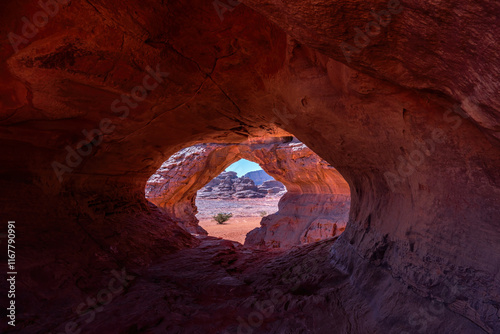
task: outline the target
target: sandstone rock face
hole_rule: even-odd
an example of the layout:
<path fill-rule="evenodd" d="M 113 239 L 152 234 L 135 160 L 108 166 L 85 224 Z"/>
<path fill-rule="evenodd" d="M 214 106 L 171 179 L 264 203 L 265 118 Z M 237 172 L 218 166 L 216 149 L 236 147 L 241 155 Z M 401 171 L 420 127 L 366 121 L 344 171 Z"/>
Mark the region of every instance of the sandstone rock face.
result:
<path fill-rule="evenodd" d="M 245 4 L 266 15 L 300 43 L 307 45 L 334 59 L 362 72 L 406 88 L 444 94 L 455 102 L 454 109 L 487 131 L 489 135 L 500 138 L 497 127 L 498 120 L 494 115 L 500 108 L 500 98 L 497 93 L 500 89 L 500 72 L 496 70 L 484 72 L 484 67 L 498 68 L 498 62 L 492 61 L 500 52 L 500 45 L 494 42 L 486 31 L 499 29 L 498 14 L 500 10 L 500 2 L 483 0 L 472 3 L 466 1 L 455 3 L 452 9 L 438 2 L 413 0 L 373 1 L 353 0 L 331 1 L 327 0 L 282 2 L 271 0 L 244 0 Z"/>
<path fill-rule="evenodd" d="M 84 332 L 232 333 L 238 330 L 240 316 L 248 323 L 256 301 L 271 301 L 274 312 L 261 312 L 262 324 L 250 328 L 255 333 L 315 332 L 362 333 L 500 333 L 499 241 L 500 193 L 500 86 L 499 1 L 442 1 L 296 1 L 246 0 L 235 8 L 216 11 L 212 2 L 199 0 L 163 1 L 116 0 L 58 1 L 58 14 L 41 16 L 38 1 L 2 1 L 0 65 L 0 195 L 6 220 L 16 220 L 18 290 L 15 297 L 19 312 L 15 329 L 1 322 L 1 332 L 26 333 L 66 332 L 65 325 L 77 319 Z M 345 176 L 351 190 L 351 207 L 348 226 L 338 239 L 304 245 L 272 259 L 263 259 L 271 252 L 245 253 L 233 245 L 204 244 L 146 201 L 143 194 L 147 180 L 175 151 L 204 142 L 236 144 L 257 137 L 287 136 L 292 134 Z M 75 312 L 80 304 L 109 285 L 112 269 L 124 268 L 137 279 L 118 295 L 88 324 Z M 36 16 L 40 27 L 23 38 L 23 27 Z M 391 22 L 386 24 L 377 13 L 391 8 Z M 345 42 L 353 46 L 349 63 L 341 47 Z M 314 270 L 302 262 L 318 257 Z M 192 203 L 179 203 L 176 209 L 192 208 Z M 283 286 L 283 296 L 270 294 Z M 5 280 L 0 285 L 2 291 L 9 289 Z M 9 303 L 2 293 L 1 305 Z"/>
<path fill-rule="evenodd" d="M 331 219 L 319 218 L 312 222 L 307 230 L 303 232 L 300 238 L 301 243 L 304 244 L 324 240 L 341 233 L 345 230 L 345 226 L 339 226 L 335 223 L 332 223 Z"/>
<path fill-rule="evenodd" d="M 195 175 L 199 175 L 202 183 L 208 179 L 202 173 L 203 164 L 198 164 L 200 160 L 208 156 L 206 147 L 200 145 L 184 149 L 171 156 L 149 179 L 146 185 L 145 192 L 148 199 L 162 209 L 181 226 L 191 233 L 207 235 L 207 232 L 199 225 L 195 215 L 197 211 L 195 204 L 195 196 L 188 196 L 198 189 L 193 189 L 196 179 Z"/>
<path fill-rule="evenodd" d="M 263 218 L 261 223 L 262 227 L 250 232 L 244 245 L 268 248 L 286 248 L 308 242 L 336 236 L 344 230 L 348 219 L 350 200 L 348 185 L 337 171 L 303 144 L 295 140 L 284 143 L 280 140 L 255 139 L 251 142 L 236 145 L 224 144 L 202 144 L 182 150 L 165 162 L 162 166 L 150 179 L 146 187 L 146 198 L 168 212 L 171 217 L 179 221 L 189 232 L 207 234 L 197 225 L 195 200 L 197 193 L 201 198 L 216 199 L 247 198 L 261 198 L 267 195 L 281 196 L 285 185 L 289 192 L 280 200 L 278 213 Z M 198 191 L 209 177 L 241 158 L 258 162 L 263 169 L 280 181 L 268 180 L 257 187 L 250 178 L 238 178 L 236 172 L 225 172 L 218 175 Z"/>
<path fill-rule="evenodd" d="M 272 150 L 276 156 L 277 164 L 265 163 L 260 165 L 271 175 L 285 184 L 288 191 L 280 200 L 278 212 L 263 218 L 261 222 L 261 227 L 248 233 L 244 244 L 248 246 L 258 246 L 268 248 L 286 248 L 315 240 L 314 235 L 322 235 L 326 238 L 333 237 L 340 234 L 345 228 L 348 220 L 350 203 L 349 187 L 338 171 L 300 142 L 295 141 L 279 146 Z M 262 154 L 261 158 L 265 158 L 269 154 Z M 322 232 L 312 232 L 318 229 Z M 312 237 L 306 237 L 309 233 Z"/>

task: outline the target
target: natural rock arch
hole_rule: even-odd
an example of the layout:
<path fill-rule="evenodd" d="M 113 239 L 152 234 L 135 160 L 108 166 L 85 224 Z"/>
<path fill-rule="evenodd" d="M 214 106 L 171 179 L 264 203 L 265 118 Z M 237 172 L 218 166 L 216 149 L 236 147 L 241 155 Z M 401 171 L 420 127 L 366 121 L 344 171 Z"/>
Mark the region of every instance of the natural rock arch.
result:
<path fill-rule="evenodd" d="M 169 216 L 180 223 L 190 233 L 206 234 L 195 216 L 197 212 L 195 201 L 197 191 L 233 163 L 241 159 L 246 159 L 257 163 L 269 174 L 286 186 L 287 192 L 280 201 L 278 213 L 265 217 L 262 221 L 262 227 L 251 232 L 245 243 L 247 245 L 277 248 L 286 248 L 291 246 L 332 237 L 341 233 L 345 228 L 347 222 L 350 202 L 349 187 L 338 171 L 323 160 L 303 144 L 289 137 L 281 138 L 256 138 L 246 142 L 235 144 L 202 144 L 183 149 L 168 159 L 149 180 L 146 186 L 146 196 L 148 200 L 165 210 Z"/>

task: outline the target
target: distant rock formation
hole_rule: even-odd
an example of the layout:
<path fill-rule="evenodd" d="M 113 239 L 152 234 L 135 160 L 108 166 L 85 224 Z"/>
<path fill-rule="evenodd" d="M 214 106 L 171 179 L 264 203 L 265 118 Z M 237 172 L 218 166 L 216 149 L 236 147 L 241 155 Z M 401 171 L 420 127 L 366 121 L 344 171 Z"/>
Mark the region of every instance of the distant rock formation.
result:
<path fill-rule="evenodd" d="M 252 171 L 245 174 L 244 176 L 249 178 L 252 179 L 257 186 L 262 184 L 264 182 L 270 180 L 274 180 L 274 178 L 268 174 L 263 170 L 259 170 L 255 171 Z"/>
<path fill-rule="evenodd" d="M 285 186 L 280 182 L 275 180 L 269 176 L 271 179 L 264 182 L 260 185 L 258 187 L 251 178 L 245 176 L 241 177 L 238 177 L 236 172 L 228 171 L 230 172 L 224 172 L 217 176 L 204 187 L 197 192 L 197 197 L 205 199 L 225 199 L 248 198 L 263 198 L 267 196 L 282 196 L 286 191 Z"/>

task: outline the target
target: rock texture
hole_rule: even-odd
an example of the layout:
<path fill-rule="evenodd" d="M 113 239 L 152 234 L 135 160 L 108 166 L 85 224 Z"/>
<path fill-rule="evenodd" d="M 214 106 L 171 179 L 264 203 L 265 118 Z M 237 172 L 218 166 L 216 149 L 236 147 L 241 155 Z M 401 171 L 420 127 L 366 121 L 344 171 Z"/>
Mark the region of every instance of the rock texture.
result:
<path fill-rule="evenodd" d="M 244 245 L 270 248 L 286 248 L 303 243 L 321 240 L 338 235 L 344 231 L 348 220 L 350 204 L 350 194 L 348 185 L 338 171 L 322 159 L 303 144 L 294 140 L 294 141 L 275 147 L 266 152 L 259 152 L 259 157 L 264 160 L 260 164 L 268 173 L 285 184 L 287 192 L 280 200 L 278 212 L 263 218 L 261 222 L 262 227 L 249 232 Z M 267 160 L 271 153 L 275 155 L 273 159 Z"/>
<path fill-rule="evenodd" d="M 258 187 L 252 179 L 246 176 L 238 177 L 236 172 L 223 172 L 216 177 L 197 192 L 197 197 L 209 199 L 223 199 L 246 198 L 263 198 L 267 196 L 282 196 L 286 191 L 285 187 L 281 182 L 273 180 L 269 180 L 262 182 Z"/>
<path fill-rule="evenodd" d="M 237 331 L 239 315 L 245 322 L 261 323 L 253 308 L 261 306 L 262 326 L 252 327 L 254 333 L 318 332 L 359 333 L 500 333 L 499 223 L 500 211 L 500 83 L 499 2 L 492 0 L 464 1 L 371 0 L 307 1 L 243 0 L 243 4 L 214 7 L 214 2 L 197 0 L 165 1 L 114 0 L 58 1 L 58 13 L 42 15 L 39 2 L 6 0 L 1 2 L 0 95 L 0 196 L 5 220 L 16 220 L 17 318 L 16 328 L 0 323 L 0 331 L 10 333 L 64 332 L 65 325 L 78 318 L 77 306 L 109 285 L 111 269 L 126 268 L 138 281 L 113 298 L 84 330 L 93 333 L 161 332 L 212 333 Z M 147 180 L 174 152 L 201 142 L 238 143 L 256 137 L 286 136 L 292 134 L 340 172 L 351 188 L 351 209 L 347 228 L 337 240 L 308 244 L 264 264 L 227 246 L 214 254 L 167 216 L 147 203 L 143 193 Z M 291 273 L 284 283 L 276 276 L 315 254 L 321 259 L 314 274 L 295 281 Z M 296 286 L 297 290 L 286 289 L 286 298 L 268 296 L 280 286 Z M 242 284 L 227 276 L 230 271 L 247 271 Z M 345 42 L 354 47 L 349 63 L 341 47 Z M 390 24 L 376 13 L 392 9 Z M 272 301 L 273 311 L 255 301 Z M 0 294 L 0 304 L 8 305 L 6 294 Z M 7 281 L 1 281 L 0 291 L 8 291 Z M 38 27 L 27 26 L 36 17 Z M 219 273 L 214 280 L 205 279 L 215 272 Z"/>
<path fill-rule="evenodd" d="M 245 174 L 244 176 L 249 178 L 253 180 L 256 185 L 260 185 L 264 182 L 269 180 L 273 180 L 273 178 L 264 171 L 263 170 L 260 170 L 256 171 L 252 171 Z"/>
<path fill-rule="evenodd" d="M 348 218 L 350 199 L 348 185 L 337 171 L 303 144 L 288 137 L 273 140 L 265 139 L 255 139 L 235 145 L 227 144 L 200 144 L 182 150 L 171 157 L 149 180 L 146 187 L 146 198 L 163 209 L 191 233 L 207 234 L 197 225 L 195 199 L 197 194 L 202 198 L 222 199 L 241 198 L 260 198 L 268 194 L 282 195 L 281 191 L 285 186 L 288 191 L 280 200 L 278 213 L 263 218 L 261 223 L 262 227 L 249 233 L 245 245 L 269 248 L 286 248 L 303 243 L 320 240 L 340 234 L 345 228 Z M 235 172 L 221 173 L 201 188 L 214 175 L 241 158 L 257 162 L 262 168 L 279 181 L 269 180 L 257 187 L 250 178 L 238 178 Z"/>

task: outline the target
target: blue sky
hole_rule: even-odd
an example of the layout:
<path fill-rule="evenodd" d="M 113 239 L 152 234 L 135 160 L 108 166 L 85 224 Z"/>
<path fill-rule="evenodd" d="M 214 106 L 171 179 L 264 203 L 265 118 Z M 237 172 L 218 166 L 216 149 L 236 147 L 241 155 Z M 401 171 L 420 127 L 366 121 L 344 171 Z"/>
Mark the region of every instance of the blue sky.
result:
<path fill-rule="evenodd" d="M 242 176 L 248 172 L 252 171 L 261 170 L 262 168 L 256 163 L 243 159 L 240 160 L 234 163 L 227 168 L 226 167 L 226 171 L 232 171 L 237 172 L 238 176 Z"/>

